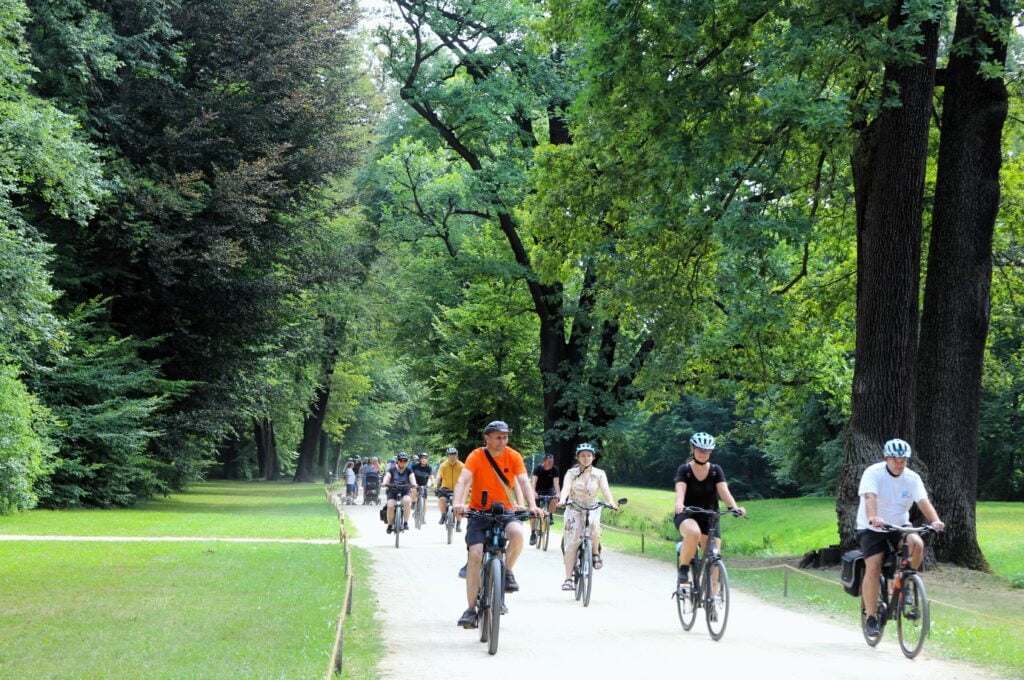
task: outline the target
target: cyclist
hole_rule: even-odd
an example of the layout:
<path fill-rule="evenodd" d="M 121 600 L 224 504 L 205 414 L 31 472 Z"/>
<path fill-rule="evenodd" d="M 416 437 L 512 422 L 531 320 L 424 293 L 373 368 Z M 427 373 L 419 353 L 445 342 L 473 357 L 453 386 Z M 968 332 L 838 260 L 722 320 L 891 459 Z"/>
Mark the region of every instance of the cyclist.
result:
<path fill-rule="evenodd" d="M 678 583 L 689 583 L 689 566 L 699 542 L 702 550 L 706 550 L 708 537 L 709 517 L 701 515 L 688 516 L 684 511 L 685 506 L 699 507 L 708 510 L 717 510 L 719 499 L 725 502 L 728 508 L 738 511 L 742 515 L 746 514 L 746 509 L 738 506 L 729 489 L 721 466 L 709 463 L 711 454 L 716 446 L 715 437 L 705 432 L 696 432 L 690 438 L 691 460 L 678 467 L 675 479 L 676 500 L 674 522 L 683 540 L 679 554 L 678 571 Z M 715 544 L 720 549 L 721 539 L 715 535 Z"/>
<path fill-rule="evenodd" d="M 551 519 L 553 522 L 555 509 L 557 505 L 557 499 L 560 495 L 560 472 L 558 467 L 554 465 L 554 455 L 546 452 L 542 464 L 535 466 L 532 473 L 531 482 L 534 490 L 535 498 L 543 495 L 554 496 L 549 503 L 547 509 L 551 515 Z M 536 545 L 540 532 L 537 527 L 537 519 L 531 519 L 531 529 L 530 546 Z"/>
<path fill-rule="evenodd" d="M 909 524 L 909 509 L 915 503 L 933 528 L 940 532 L 945 526 L 929 500 L 920 475 L 906 467 L 912 453 L 910 445 L 901 439 L 892 439 L 883 445 L 884 461 L 868 466 L 861 477 L 858 492 L 860 498 L 857 517 L 857 540 L 865 558 L 865 571 L 862 584 L 862 595 L 866 614 L 865 631 L 868 636 L 879 636 L 881 632 L 875 616 L 882 563 L 888 543 L 895 551 L 900 549 L 900 535 L 878 530 L 885 525 L 904 526 Z M 906 538 L 909 544 L 912 568 L 917 569 L 924 558 L 924 543 L 920 536 L 910 533 Z"/>
<path fill-rule="evenodd" d="M 576 450 L 577 465 L 570 469 L 565 476 L 565 483 L 558 502 L 559 507 L 565 507 L 563 539 L 564 552 L 565 580 L 562 585 L 562 590 L 574 590 L 572 573 L 578 547 L 583 538 L 584 526 L 583 511 L 574 506 L 566 506 L 567 502 L 571 500 L 588 507 L 595 505 L 598 499 L 598 491 L 604 496 L 608 504 L 618 509 L 609 487 L 606 472 L 593 466 L 599 457 L 594 446 L 589 443 L 581 443 Z M 596 570 L 602 568 L 603 562 L 600 551 L 601 528 L 600 524 L 601 506 L 589 511 L 591 536 L 593 549 L 593 565 Z"/>
<path fill-rule="evenodd" d="M 400 500 L 404 509 L 404 517 L 409 518 L 411 511 L 411 490 L 416 487 L 416 480 L 411 468 L 408 464 L 409 456 L 406 452 L 399 452 L 396 457 L 395 465 L 389 466 L 383 480 L 383 484 L 386 488 L 389 483 L 410 485 L 407 489 L 397 489 L 387 488 L 387 533 L 393 532 L 394 510 L 396 503 Z M 408 528 L 407 522 L 403 522 L 403 530 Z"/>
<path fill-rule="evenodd" d="M 428 454 L 422 451 L 418 456 L 418 461 L 410 467 L 416 479 L 417 487 L 415 494 L 424 493 L 424 500 L 433 480 L 433 470 L 428 461 Z M 424 521 L 425 519 L 426 506 L 424 504 Z"/>
<path fill-rule="evenodd" d="M 483 430 L 485 445 L 474 450 L 468 456 L 455 488 L 453 499 L 456 513 L 462 515 L 468 509 L 487 511 L 495 501 L 502 502 L 510 515 L 515 507 L 523 507 L 523 494 L 533 515 L 539 514 L 532 488 L 528 483 L 527 473 L 521 454 L 507 445 L 511 429 L 504 421 L 492 421 Z M 464 628 L 475 628 L 477 616 L 475 603 L 480 583 L 480 573 L 485 535 L 490 526 L 488 518 L 472 518 L 467 523 L 466 540 L 468 555 L 466 586 L 468 607 L 456 624 Z M 513 521 L 505 525 L 508 541 L 506 553 L 505 592 L 516 592 L 520 588 L 513 575 L 513 569 L 523 549 L 524 531 L 521 522 Z M 470 506 L 466 506 L 466 497 L 471 487 Z M 484 504 L 484 493 L 488 496 Z"/>
<path fill-rule="evenodd" d="M 439 523 L 443 524 L 447 508 L 448 500 L 454 490 L 464 465 L 459 459 L 457 448 L 449 447 L 446 452 L 447 459 L 439 464 L 435 475 L 435 479 L 438 486 L 438 505 L 441 516 Z M 461 533 L 461 518 L 456 517 L 456 531 Z"/>

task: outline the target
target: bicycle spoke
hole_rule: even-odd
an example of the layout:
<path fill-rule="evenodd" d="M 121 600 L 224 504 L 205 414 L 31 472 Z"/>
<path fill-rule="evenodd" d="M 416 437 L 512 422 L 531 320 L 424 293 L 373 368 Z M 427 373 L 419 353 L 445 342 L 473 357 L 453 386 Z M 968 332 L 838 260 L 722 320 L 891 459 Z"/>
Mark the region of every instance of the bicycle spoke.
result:
<path fill-rule="evenodd" d="M 930 625 L 930 609 L 922 580 L 920 576 L 915 573 L 904 578 L 902 585 L 902 591 L 899 596 L 895 612 L 899 641 L 902 652 L 909 658 L 914 658 L 920 651 L 928 634 Z"/>

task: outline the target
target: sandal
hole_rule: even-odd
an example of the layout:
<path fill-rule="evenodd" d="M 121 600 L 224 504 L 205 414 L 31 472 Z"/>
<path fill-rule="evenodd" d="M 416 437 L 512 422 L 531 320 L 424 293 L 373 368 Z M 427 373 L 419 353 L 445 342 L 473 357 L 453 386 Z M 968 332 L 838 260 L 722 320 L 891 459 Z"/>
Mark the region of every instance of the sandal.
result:
<path fill-rule="evenodd" d="M 595 554 L 593 557 L 593 566 L 595 570 L 600 570 L 603 566 L 603 562 L 602 558 L 600 554 Z"/>
<path fill-rule="evenodd" d="M 575 590 L 573 579 L 569 578 L 564 581 L 561 587 L 561 590 L 566 591 L 571 591 Z"/>

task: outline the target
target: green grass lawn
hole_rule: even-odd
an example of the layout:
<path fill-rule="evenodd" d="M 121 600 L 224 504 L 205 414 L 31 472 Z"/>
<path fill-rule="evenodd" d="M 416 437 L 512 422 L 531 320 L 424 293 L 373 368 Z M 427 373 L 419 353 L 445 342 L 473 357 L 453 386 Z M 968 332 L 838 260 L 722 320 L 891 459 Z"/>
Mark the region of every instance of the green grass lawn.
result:
<path fill-rule="evenodd" d="M 980 664 L 1016 678 L 1024 675 L 1024 552 L 1024 504 L 983 502 L 977 506 L 979 542 L 996 575 L 990 576 L 946 566 L 924 574 L 930 599 L 942 602 L 932 606 L 933 629 L 927 644 L 931 652 Z M 751 519 L 722 518 L 723 544 L 732 583 L 769 601 L 795 608 L 809 608 L 850 625 L 852 635 L 859 635 L 859 601 L 846 595 L 837 584 L 820 582 L 809 575 L 838 580 L 838 570 L 808 570 L 806 574 L 790 573 L 788 598 L 783 598 L 783 576 L 780 569 L 758 570 L 759 563 L 788 562 L 808 551 L 838 542 L 833 498 L 803 498 L 799 499 L 740 501 L 747 509 Z M 629 497 L 629 503 L 622 513 L 604 513 L 602 522 L 636 530 L 642 528 L 648 536 L 644 543 L 644 554 L 669 562 L 675 561 L 674 541 L 658 538 L 675 532 L 670 520 L 674 504 L 674 491 L 618 486 L 612 488 L 616 497 Z M 640 552 L 640 539 L 635 536 L 607 530 L 602 541 L 607 545 L 635 553 Z M 1016 623 L 1002 623 L 943 605 L 966 608 Z"/>
<path fill-rule="evenodd" d="M 30 542 L 0 542 L 0 678 L 316 678 L 326 673 L 343 595 L 345 566 L 342 545 L 189 542 L 185 543 Z M 335 510 L 325 501 L 321 485 L 211 483 L 198 485 L 194 492 L 154 501 L 137 510 L 37 511 L 0 519 L 0 533 L 101 535 L 337 538 Z M 375 678 L 373 655 L 358 656 L 359 649 L 371 649 L 380 632 L 367 582 L 369 565 L 357 563 L 355 606 L 346 630 L 346 676 L 351 668 L 361 677 Z"/>
<path fill-rule="evenodd" d="M 132 509 L 86 510 L 37 510 L 12 516 L 0 516 L 0 534 L 57 535 L 256 537 L 269 538 L 337 538 L 337 523 L 334 512 L 326 501 L 320 484 L 233 482 L 210 482 L 197 485 L 188 492 L 150 501 Z"/>

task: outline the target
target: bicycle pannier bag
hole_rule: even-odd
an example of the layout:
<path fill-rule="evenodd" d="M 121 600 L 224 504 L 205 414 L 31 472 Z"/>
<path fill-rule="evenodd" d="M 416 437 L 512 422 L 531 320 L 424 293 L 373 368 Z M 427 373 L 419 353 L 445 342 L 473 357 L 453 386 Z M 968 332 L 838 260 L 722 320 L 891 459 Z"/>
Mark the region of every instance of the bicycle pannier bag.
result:
<path fill-rule="evenodd" d="M 841 559 L 842 567 L 840 581 L 846 593 L 852 596 L 859 596 L 865 568 L 865 562 L 863 554 L 861 550 L 850 550 L 843 554 Z"/>
<path fill-rule="evenodd" d="M 382 522 L 387 522 L 387 516 L 386 512 L 387 508 L 386 506 L 382 507 L 381 507 L 379 515 Z"/>

